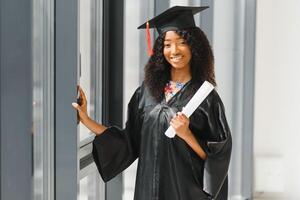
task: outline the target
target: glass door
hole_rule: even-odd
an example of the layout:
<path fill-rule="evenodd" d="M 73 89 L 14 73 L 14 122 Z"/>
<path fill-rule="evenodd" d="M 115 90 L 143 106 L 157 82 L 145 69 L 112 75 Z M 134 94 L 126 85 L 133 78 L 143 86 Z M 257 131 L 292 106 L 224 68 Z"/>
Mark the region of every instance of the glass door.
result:
<path fill-rule="evenodd" d="M 33 47 L 33 116 L 32 133 L 33 145 L 32 149 L 33 163 L 33 200 L 73 199 L 84 200 L 104 200 L 105 196 L 104 185 L 94 163 L 91 155 L 93 134 L 81 124 L 77 126 L 78 138 L 76 134 L 76 113 L 70 104 L 75 100 L 76 74 L 77 68 L 77 84 L 82 86 L 88 98 L 88 111 L 90 116 L 101 123 L 102 87 L 102 1 L 90 0 L 83 0 L 75 1 L 34 0 L 32 9 L 33 29 L 32 43 Z M 72 147 L 77 144 L 77 151 Z"/>
<path fill-rule="evenodd" d="M 78 83 L 84 91 L 86 95 L 88 103 L 88 115 L 93 119 L 101 123 L 102 109 L 102 101 L 101 97 L 102 91 L 101 85 L 102 81 L 102 9 L 102 1 L 90 0 L 79 0 L 78 4 L 79 6 L 79 17 L 78 21 L 79 27 L 79 56 L 78 79 Z M 79 161 L 78 178 L 78 191 L 77 200 L 105 200 L 105 185 L 100 176 L 95 165 L 91 154 L 92 150 L 92 142 L 94 138 L 94 134 L 82 124 L 78 124 L 78 131 L 79 137 L 78 146 L 78 157 Z"/>

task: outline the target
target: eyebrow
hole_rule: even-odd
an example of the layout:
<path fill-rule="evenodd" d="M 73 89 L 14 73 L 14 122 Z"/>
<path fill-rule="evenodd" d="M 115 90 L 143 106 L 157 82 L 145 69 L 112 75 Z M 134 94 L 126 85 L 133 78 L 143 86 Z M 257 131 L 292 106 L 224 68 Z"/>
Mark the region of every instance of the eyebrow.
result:
<path fill-rule="evenodd" d="M 183 38 L 177 37 L 179 38 L 175 38 L 175 40 L 185 40 Z M 173 41 L 170 39 L 166 39 L 163 41 Z"/>

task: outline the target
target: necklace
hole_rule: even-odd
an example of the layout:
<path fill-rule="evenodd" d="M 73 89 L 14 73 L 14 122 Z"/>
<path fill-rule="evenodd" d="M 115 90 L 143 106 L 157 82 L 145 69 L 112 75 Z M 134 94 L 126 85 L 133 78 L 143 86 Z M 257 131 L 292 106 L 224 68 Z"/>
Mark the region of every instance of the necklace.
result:
<path fill-rule="evenodd" d="M 164 89 L 165 97 L 166 101 L 168 102 L 176 93 L 182 89 L 185 84 L 186 83 L 177 82 L 173 81 L 169 81 L 166 85 Z"/>

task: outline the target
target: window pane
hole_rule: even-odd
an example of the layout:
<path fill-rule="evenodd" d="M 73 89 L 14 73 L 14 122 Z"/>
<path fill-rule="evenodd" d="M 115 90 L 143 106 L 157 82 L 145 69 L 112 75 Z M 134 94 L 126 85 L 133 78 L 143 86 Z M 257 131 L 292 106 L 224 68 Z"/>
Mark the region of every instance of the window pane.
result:
<path fill-rule="evenodd" d="M 80 178 L 78 195 L 78 200 L 104 200 L 105 198 L 105 190 L 103 181 L 102 181 L 94 163 L 92 163 L 83 170 L 88 171 L 89 171 L 89 174 L 81 179 Z"/>
<path fill-rule="evenodd" d="M 102 65 L 102 55 L 101 57 L 102 49 L 102 1 L 92 0 L 79 0 L 79 7 L 80 11 L 79 18 L 79 39 L 80 61 L 79 80 L 78 82 L 84 91 L 88 102 L 88 115 L 93 119 L 100 122 L 101 120 L 101 109 L 102 103 L 101 99 Z M 85 166 L 87 162 L 84 162 L 83 166 L 80 166 L 80 170 L 78 174 L 78 200 L 105 200 L 105 191 L 104 189 L 105 185 L 101 179 L 94 162 Z M 91 158 L 92 145 L 90 143 L 95 135 L 81 123 L 79 125 L 79 137 L 80 141 L 78 145 L 79 152 L 78 153 L 78 158 L 82 161 Z M 89 160 L 88 163 L 93 161 Z"/>
<path fill-rule="evenodd" d="M 143 66 L 145 65 L 144 60 L 148 59 L 148 57 L 143 58 L 144 55 L 146 55 L 146 50 L 142 45 L 145 41 L 145 35 L 144 31 L 138 30 L 135 28 L 144 21 L 143 20 L 150 16 L 143 16 L 151 12 L 146 10 L 150 10 L 150 4 L 155 3 L 152 1 L 147 1 L 149 2 L 144 4 L 137 0 L 129 0 L 124 2 L 125 6 L 125 31 L 125 41 L 124 58 L 125 56 L 124 71 L 124 86 L 123 121 L 125 122 L 127 118 L 127 105 L 136 88 L 138 87 L 143 76 Z M 123 179 L 123 187 L 122 200 L 132 200 L 134 195 L 135 181 L 137 165 L 138 160 L 134 162 L 134 163 L 123 172 L 122 181 Z M 140 40 L 136 39 L 140 37 Z"/>
<path fill-rule="evenodd" d="M 300 98 L 300 94 L 297 89 L 300 85 L 299 72 L 300 74 L 300 60 L 298 55 L 300 50 L 300 25 L 299 21 L 300 15 L 298 8 L 300 7 L 300 2 L 290 0 L 281 5 L 280 1 L 275 1 L 257 1 L 256 6 L 256 39 L 255 50 L 256 54 L 255 63 L 254 124 L 254 180 L 253 185 L 254 195 L 254 199 L 260 200 L 265 199 L 286 199 L 293 200 L 300 199 L 300 194 L 299 190 L 300 186 L 300 161 L 297 157 L 300 150 L 299 141 L 300 137 L 299 116 L 300 108 L 299 104 Z"/>
<path fill-rule="evenodd" d="M 94 102 L 95 102 L 93 97 L 95 97 L 94 92 L 92 89 L 93 76 L 91 76 L 92 72 L 95 67 L 91 61 L 92 59 L 92 55 L 94 50 L 91 45 L 92 43 L 92 19 L 93 15 L 92 8 L 92 0 L 80 0 L 80 19 L 79 23 L 80 31 L 80 44 L 79 42 L 80 48 L 80 61 L 81 65 L 80 76 L 80 81 L 79 83 L 83 89 L 86 95 L 88 102 L 88 113 L 91 118 L 94 118 Z M 80 124 L 80 139 L 81 141 L 91 136 L 90 132 L 84 125 Z"/>

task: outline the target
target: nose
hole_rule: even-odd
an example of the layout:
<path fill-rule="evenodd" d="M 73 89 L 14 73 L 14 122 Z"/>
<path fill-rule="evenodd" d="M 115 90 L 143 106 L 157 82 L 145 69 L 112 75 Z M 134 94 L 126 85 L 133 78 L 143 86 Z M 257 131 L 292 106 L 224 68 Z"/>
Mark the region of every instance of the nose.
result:
<path fill-rule="evenodd" d="M 178 53 L 178 48 L 176 44 L 173 44 L 171 47 L 171 53 L 174 54 Z"/>

